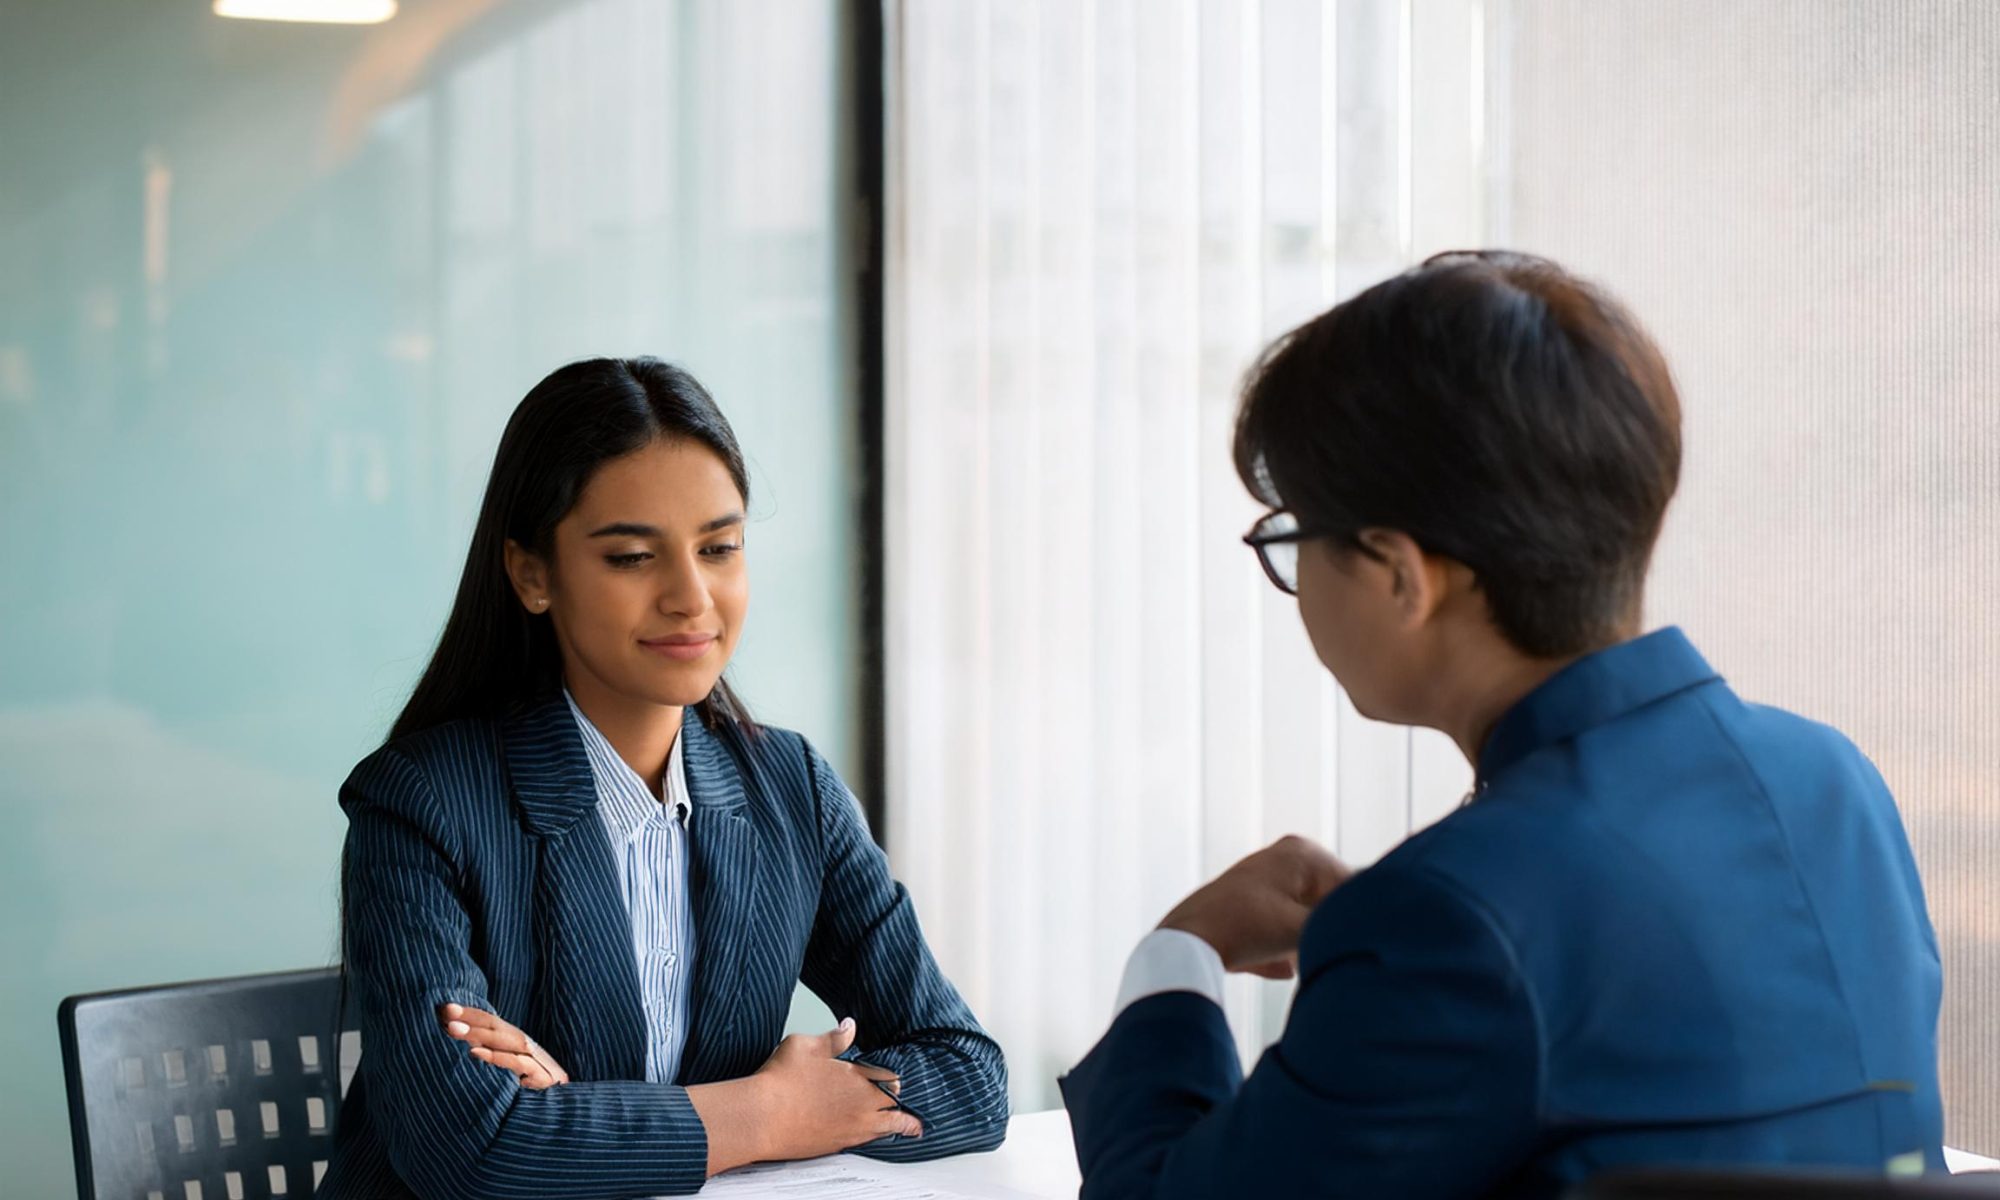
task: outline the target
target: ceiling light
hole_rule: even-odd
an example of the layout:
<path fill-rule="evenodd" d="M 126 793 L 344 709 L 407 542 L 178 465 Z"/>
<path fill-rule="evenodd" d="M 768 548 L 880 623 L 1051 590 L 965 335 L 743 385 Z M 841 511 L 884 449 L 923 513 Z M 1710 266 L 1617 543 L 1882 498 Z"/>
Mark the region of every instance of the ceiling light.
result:
<path fill-rule="evenodd" d="M 213 9 L 216 16 L 257 20 L 340 24 L 374 24 L 386 21 L 396 15 L 398 8 L 397 0 L 214 0 Z"/>

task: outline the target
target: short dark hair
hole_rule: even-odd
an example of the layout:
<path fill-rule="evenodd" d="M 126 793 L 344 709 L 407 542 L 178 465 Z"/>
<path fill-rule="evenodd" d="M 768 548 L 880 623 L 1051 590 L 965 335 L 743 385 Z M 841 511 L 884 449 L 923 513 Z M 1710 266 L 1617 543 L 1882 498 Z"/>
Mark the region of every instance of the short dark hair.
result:
<path fill-rule="evenodd" d="M 1605 292 L 1544 258 L 1501 251 L 1443 253 L 1354 297 L 1279 339 L 1252 370 L 1238 416 L 1234 447 L 1238 474 L 1257 497 L 1347 550 L 1370 553 L 1357 536 L 1370 527 L 1404 532 L 1427 551 L 1457 560 L 1472 570 L 1501 635 L 1526 654 L 1555 658 L 1609 645 L 1640 608 L 1650 554 L 1678 480 L 1681 454 L 1679 401 L 1664 357 L 1631 314 Z"/>

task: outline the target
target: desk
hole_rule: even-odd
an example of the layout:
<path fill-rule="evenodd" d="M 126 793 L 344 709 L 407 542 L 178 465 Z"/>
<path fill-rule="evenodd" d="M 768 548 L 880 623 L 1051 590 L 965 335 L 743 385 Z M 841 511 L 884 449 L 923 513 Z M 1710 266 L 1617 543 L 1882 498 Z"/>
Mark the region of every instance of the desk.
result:
<path fill-rule="evenodd" d="M 1042 1200 L 1076 1200 L 1081 1181 L 1066 1111 L 1060 1109 L 1013 1116 L 1005 1143 L 993 1152 L 960 1156 L 902 1167 L 898 1175 L 940 1187 L 971 1190 L 974 1185 L 1005 1187 Z"/>
<path fill-rule="evenodd" d="M 711 1178 L 701 1194 L 736 1200 L 795 1200 L 823 1196 L 850 1200 L 885 1197 L 907 1200 L 939 1194 L 997 1200 L 1074 1200 L 1081 1186 L 1065 1112 L 1058 1110 L 1013 1117 L 1005 1144 L 996 1151 L 922 1163 L 886 1164 L 843 1154 L 799 1163 L 758 1165 Z"/>
<path fill-rule="evenodd" d="M 1066 1111 L 1054 1110 L 1013 1116 L 1005 1144 L 990 1153 L 957 1156 L 939 1161 L 894 1166 L 891 1177 L 899 1182 L 973 1193 L 983 1190 L 1003 1194 L 1009 1191 L 1038 1200 L 1074 1200 L 1081 1185 Z M 1955 1172 L 2000 1169 L 2000 1162 L 1947 1147 L 1948 1166 Z"/>

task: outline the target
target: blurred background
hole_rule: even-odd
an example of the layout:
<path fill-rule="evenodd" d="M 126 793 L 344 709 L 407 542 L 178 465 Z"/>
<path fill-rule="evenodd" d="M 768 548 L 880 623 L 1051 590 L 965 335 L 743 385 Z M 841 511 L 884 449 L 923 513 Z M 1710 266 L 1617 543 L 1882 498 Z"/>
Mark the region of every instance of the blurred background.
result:
<path fill-rule="evenodd" d="M 1054 1080 L 1101 1032 L 1128 946 L 1197 880 L 1281 832 L 1312 833 L 1362 864 L 1455 805 L 1470 775 L 1445 741 L 1366 722 L 1315 665 L 1293 612 L 1236 539 L 1256 515 L 1226 456 L 1236 383 L 1265 340 L 1434 250 L 1486 243 L 1548 253 L 1623 295 L 1661 340 L 1684 391 L 1688 465 L 1658 558 L 1649 623 L 1681 623 L 1744 694 L 1838 725 L 1874 757 L 1900 799 L 1928 888 L 1948 975 L 1942 1042 L 1950 1141 L 2000 1154 L 2000 722 L 2000 5 L 1954 0 L 373 0 L 373 25 L 227 19 L 207 0 L 0 3 L 0 701 L 0 1059 L 0 1148 L 10 1197 L 73 1192 L 53 1010 L 69 993 L 333 962 L 339 780 L 382 738 L 440 628 L 502 422 L 547 370 L 583 355 L 652 353 L 686 364 L 715 392 L 753 459 L 753 618 L 734 675 L 760 716 L 810 735 L 860 793 L 942 961 L 1008 1051 L 1017 1109 L 1056 1104 Z M 1288 990 L 1235 980 L 1229 1011 L 1247 1053 L 1276 1035 Z"/>

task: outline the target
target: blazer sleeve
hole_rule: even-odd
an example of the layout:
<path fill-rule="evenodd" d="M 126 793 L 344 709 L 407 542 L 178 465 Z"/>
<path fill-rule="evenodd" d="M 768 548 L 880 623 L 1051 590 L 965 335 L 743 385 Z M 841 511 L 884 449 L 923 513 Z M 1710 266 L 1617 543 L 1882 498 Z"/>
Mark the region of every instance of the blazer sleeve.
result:
<path fill-rule="evenodd" d="M 994 1148 L 1004 1140 L 1009 1114 L 1006 1071 L 999 1046 L 988 1036 L 937 964 L 923 938 L 907 889 L 891 877 L 885 856 L 868 834 L 857 800 L 829 765 L 807 746 L 808 767 L 815 795 L 825 867 L 819 906 L 800 977 L 839 1016 L 853 1016 L 858 1025 L 857 1057 L 897 1072 L 901 1080 L 900 1105 L 917 1116 L 925 1128 L 920 1139 L 890 1138 L 858 1148 L 853 1152 L 887 1161 L 911 1161 Z"/>
<path fill-rule="evenodd" d="M 393 746 L 362 762 L 342 789 L 342 804 L 350 820 L 343 868 L 346 962 L 350 1000 L 360 1020 L 370 1120 L 398 1177 L 425 1200 L 638 1197 L 696 1192 L 706 1179 L 707 1135 L 683 1088 L 633 1081 L 577 1082 L 541 1091 L 522 1089 L 511 1073 L 477 1061 L 443 1031 L 436 1010 L 448 1001 L 492 1010 L 485 975 L 471 955 L 472 923 L 459 892 L 460 852 L 423 771 Z"/>
<path fill-rule="evenodd" d="M 1483 1194 L 1529 1157 L 1538 1125 L 1541 1045 L 1534 1007 L 1508 945 L 1473 902 L 1446 880 L 1419 869 L 1377 869 L 1350 880 L 1314 913 L 1301 944 L 1302 980 L 1283 1034 L 1239 1087 L 1240 1068 L 1223 1012 L 1206 998 L 1182 991 L 1145 998 L 1122 1011 L 1098 1046 L 1062 1082 L 1083 1173 L 1083 1200 L 1269 1195 L 1441 1197 Z"/>

